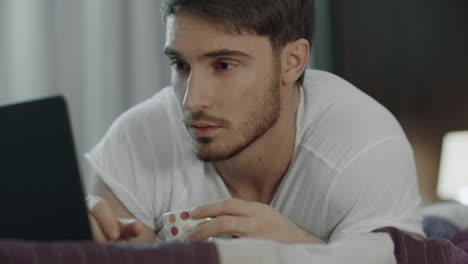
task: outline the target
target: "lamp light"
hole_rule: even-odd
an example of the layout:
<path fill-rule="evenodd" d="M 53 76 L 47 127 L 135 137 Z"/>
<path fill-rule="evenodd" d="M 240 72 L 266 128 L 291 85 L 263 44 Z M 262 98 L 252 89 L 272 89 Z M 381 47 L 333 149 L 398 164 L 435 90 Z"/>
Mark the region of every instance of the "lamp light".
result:
<path fill-rule="evenodd" d="M 441 158 L 437 188 L 437 194 L 441 199 L 456 200 L 468 206 L 468 131 L 454 131 L 446 134 L 443 139 Z"/>

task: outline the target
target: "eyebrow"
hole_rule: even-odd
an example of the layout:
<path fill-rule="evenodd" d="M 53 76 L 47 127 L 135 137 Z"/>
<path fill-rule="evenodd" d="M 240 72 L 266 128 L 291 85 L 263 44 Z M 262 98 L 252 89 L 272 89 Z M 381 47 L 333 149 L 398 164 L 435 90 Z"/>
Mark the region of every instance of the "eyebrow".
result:
<path fill-rule="evenodd" d="M 240 51 L 235 50 L 221 49 L 223 50 L 219 50 L 206 53 L 201 56 L 204 57 L 211 58 L 215 57 L 228 56 L 237 56 L 250 58 L 252 57 L 248 54 Z"/>
<path fill-rule="evenodd" d="M 183 57 L 180 53 L 173 49 L 166 47 L 164 50 L 164 54 L 168 56 L 171 56 L 183 58 Z"/>
<path fill-rule="evenodd" d="M 202 54 L 200 57 L 205 58 L 212 58 L 226 56 L 238 56 L 242 57 L 251 58 L 251 56 L 245 52 L 234 50 L 225 49 L 221 49 L 221 50 L 212 51 L 207 53 Z M 172 56 L 181 58 L 185 57 L 182 54 L 175 50 L 171 48 L 166 47 L 164 50 L 164 53 L 169 56 Z"/>

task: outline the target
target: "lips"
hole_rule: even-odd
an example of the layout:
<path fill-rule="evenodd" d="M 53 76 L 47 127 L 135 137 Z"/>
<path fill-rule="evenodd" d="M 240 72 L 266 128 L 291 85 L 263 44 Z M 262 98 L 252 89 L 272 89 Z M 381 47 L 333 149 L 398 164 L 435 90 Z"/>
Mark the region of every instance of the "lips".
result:
<path fill-rule="evenodd" d="M 193 133 L 196 137 L 209 137 L 213 135 L 214 133 L 220 129 L 222 128 L 219 126 L 208 124 L 200 123 L 198 124 L 194 124 L 189 127 L 192 129 Z"/>
<path fill-rule="evenodd" d="M 218 127 L 218 126 L 207 123 L 194 123 L 189 126 L 199 128 L 210 127 Z"/>

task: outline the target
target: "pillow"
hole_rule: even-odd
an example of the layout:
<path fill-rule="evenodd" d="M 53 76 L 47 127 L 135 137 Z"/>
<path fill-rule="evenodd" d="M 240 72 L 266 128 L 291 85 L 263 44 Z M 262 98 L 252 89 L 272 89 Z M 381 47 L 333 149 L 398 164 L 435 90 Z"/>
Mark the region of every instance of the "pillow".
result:
<path fill-rule="evenodd" d="M 446 220 L 451 223 L 457 228 L 461 230 L 468 228 L 468 207 L 460 203 L 456 202 L 449 201 L 447 202 L 442 202 L 433 204 L 426 206 L 421 209 L 421 213 L 425 218 L 430 217 L 437 217 Z"/>

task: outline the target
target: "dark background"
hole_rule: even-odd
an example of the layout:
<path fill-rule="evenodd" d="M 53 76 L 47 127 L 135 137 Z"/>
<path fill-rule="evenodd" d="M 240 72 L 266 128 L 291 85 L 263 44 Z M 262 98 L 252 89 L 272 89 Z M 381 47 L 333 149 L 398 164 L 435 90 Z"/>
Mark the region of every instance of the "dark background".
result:
<path fill-rule="evenodd" d="M 373 0 L 330 0 L 329 5 L 329 13 L 331 29 L 330 41 L 331 57 L 329 65 L 330 70 L 343 77 L 373 97 L 389 109 L 401 123 L 413 146 L 418 169 L 420 188 L 424 204 L 436 201 L 436 187 L 442 138 L 446 132 L 454 130 L 468 130 L 468 0 L 395 0 L 391 1 Z"/>

